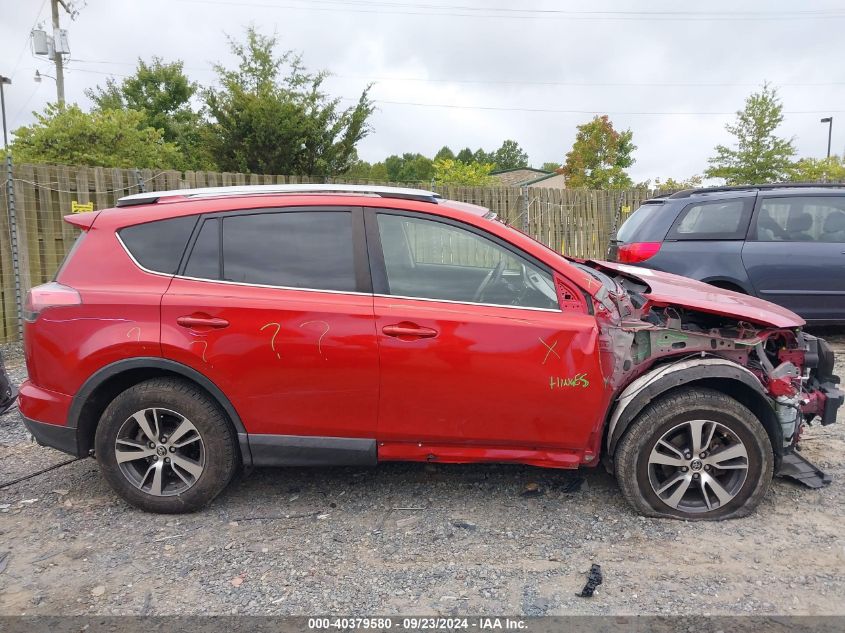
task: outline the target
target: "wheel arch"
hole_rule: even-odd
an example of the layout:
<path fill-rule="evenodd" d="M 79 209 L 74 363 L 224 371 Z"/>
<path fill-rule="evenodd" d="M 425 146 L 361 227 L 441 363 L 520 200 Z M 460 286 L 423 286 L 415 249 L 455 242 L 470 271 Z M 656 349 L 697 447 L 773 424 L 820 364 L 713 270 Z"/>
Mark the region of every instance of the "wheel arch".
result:
<path fill-rule="evenodd" d="M 240 448 L 242 461 L 245 466 L 250 466 L 252 462 L 247 433 L 242 421 L 233 405 L 220 388 L 207 377 L 190 367 L 172 360 L 155 357 L 139 357 L 115 362 L 100 369 L 87 379 L 72 400 L 67 419 L 67 427 L 76 429 L 79 455 L 87 455 L 93 450 L 95 432 L 103 411 L 114 398 L 127 389 L 146 380 L 159 377 L 173 377 L 188 380 L 207 393 L 224 411 L 236 434 Z"/>
<path fill-rule="evenodd" d="M 703 282 L 721 289 L 734 291 L 749 295 L 754 295 L 754 290 L 747 284 L 739 280 L 733 278 L 719 277 L 710 277 L 702 279 Z"/>
<path fill-rule="evenodd" d="M 619 441 L 643 409 L 652 401 L 678 389 L 698 386 L 719 391 L 735 399 L 748 408 L 761 422 L 771 442 L 777 468 L 783 453 L 783 441 L 782 432 L 775 413 L 762 385 L 754 374 L 744 367 L 726 359 L 709 357 L 692 359 L 656 367 L 636 379 L 618 397 L 606 427 L 606 448 L 608 457 L 612 459 Z"/>

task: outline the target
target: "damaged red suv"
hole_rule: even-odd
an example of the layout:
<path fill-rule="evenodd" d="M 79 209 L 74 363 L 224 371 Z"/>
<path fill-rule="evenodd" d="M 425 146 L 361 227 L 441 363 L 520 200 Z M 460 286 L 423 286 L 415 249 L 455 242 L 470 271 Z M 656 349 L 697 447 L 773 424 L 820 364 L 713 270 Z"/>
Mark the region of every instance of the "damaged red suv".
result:
<path fill-rule="evenodd" d="M 693 519 L 719 519 L 749 514 L 760 501 L 778 471 L 820 486 L 825 476 L 794 452 L 805 423 L 833 423 L 843 400 L 828 343 L 802 332 L 802 318 L 776 305 L 677 276 L 622 265 L 566 258 L 499 221 L 487 209 L 441 199 L 429 191 L 361 186 L 305 185 L 190 190 L 140 194 L 121 199 L 117 208 L 66 217 L 83 232 L 53 282 L 32 289 L 25 305 L 25 344 L 29 378 L 20 388 L 20 410 L 37 441 L 78 456 L 95 456 L 106 479 L 123 499 L 148 511 L 171 513 L 201 509 L 223 490 L 238 469 L 260 466 L 373 465 L 380 461 L 511 462 L 566 469 L 603 464 L 616 475 L 625 498 L 642 514 Z"/>

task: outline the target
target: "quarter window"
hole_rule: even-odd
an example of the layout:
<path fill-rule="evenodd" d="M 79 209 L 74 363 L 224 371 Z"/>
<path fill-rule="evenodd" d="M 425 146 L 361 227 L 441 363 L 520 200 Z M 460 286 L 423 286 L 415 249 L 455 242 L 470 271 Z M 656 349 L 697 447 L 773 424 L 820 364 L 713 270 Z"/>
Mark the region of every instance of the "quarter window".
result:
<path fill-rule="evenodd" d="M 119 231 L 120 237 L 126 247 L 139 264 L 149 270 L 169 274 L 175 274 L 180 262 L 189 238 L 197 221 L 197 216 L 187 216 L 157 221 L 128 227 Z"/>
<path fill-rule="evenodd" d="M 845 243 L 845 197 L 834 197 L 818 196 L 809 197 L 768 198 L 762 201 L 756 223 L 756 237 L 758 241 L 810 242 Z"/>
<path fill-rule="evenodd" d="M 344 291 L 354 291 L 356 287 L 353 254 L 352 216 L 349 212 L 313 211 L 264 213 L 226 217 L 222 219 L 222 279 L 237 282 L 286 287 Z"/>
<path fill-rule="evenodd" d="M 558 308 L 558 302 L 551 274 L 492 240 L 471 231 L 441 222 L 397 215 L 377 214 L 378 224 L 389 290 L 392 295 L 464 302 L 539 308 Z"/>
<path fill-rule="evenodd" d="M 667 239 L 686 240 L 719 240 L 744 239 L 747 229 L 752 207 L 753 198 L 740 198 L 742 199 L 725 200 L 691 204 L 682 211 L 669 234 Z"/>

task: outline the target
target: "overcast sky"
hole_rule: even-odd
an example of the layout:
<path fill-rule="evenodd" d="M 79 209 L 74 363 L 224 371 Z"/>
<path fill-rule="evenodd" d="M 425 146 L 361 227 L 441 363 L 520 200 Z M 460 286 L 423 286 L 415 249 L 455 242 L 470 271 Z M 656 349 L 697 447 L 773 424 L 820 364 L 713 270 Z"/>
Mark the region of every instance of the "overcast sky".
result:
<path fill-rule="evenodd" d="M 371 80 L 378 110 L 372 119 L 373 133 L 359 145 L 360 157 L 373 162 L 393 153 L 416 152 L 432 155 L 442 146 L 496 149 L 506 137 L 519 141 L 536 167 L 546 161 L 562 162 L 574 139 L 575 127 L 595 114 L 609 114 L 617 129 L 633 129 L 636 161 L 630 172 L 635 181 L 658 177 L 685 177 L 702 172 L 715 144 L 731 142 L 724 128 L 749 93 L 766 79 L 778 87 L 786 112 L 780 135 L 794 137 L 800 156 L 824 157 L 828 130 L 819 117 L 834 115 L 833 152 L 841 154 L 845 143 L 845 4 L 841 0 L 773 1 L 652 2 L 527 0 L 523 2 L 462 0 L 76 0 L 79 14 L 73 21 L 61 10 L 62 26 L 68 29 L 72 53 L 66 74 L 67 100 L 88 107 L 85 88 L 132 72 L 137 58 L 183 59 L 188 75 L 204 85 L 214 81 L 213 62 L 230 62 L 225 35 L 240 36 L 250 23 L 266 33 L 277 32 L 282 46 L 301 52 L 308 67 L 335 73 L 326 86 L 333 95 L 354 99 Z M 51 63 L 30 53 L 29 32 L 39 22 L 50 24 L 50 0 L 0 0 L 0 74 L 12 76 L 13 84 L 6 87 L 6 110 L 10 130 L 33 121 L 31 112 L 56 99 L 54 81 L 33 82 L 34 70 L 53 75 Z"/>

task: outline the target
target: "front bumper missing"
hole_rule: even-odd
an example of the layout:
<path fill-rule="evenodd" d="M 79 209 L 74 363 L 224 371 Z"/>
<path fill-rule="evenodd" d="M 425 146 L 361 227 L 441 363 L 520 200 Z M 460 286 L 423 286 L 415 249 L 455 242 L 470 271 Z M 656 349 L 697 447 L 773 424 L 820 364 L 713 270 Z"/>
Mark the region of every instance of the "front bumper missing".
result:
<path fill-rule="evenodd" d="M 831 476 L 827 474 L 793 450 L 783 455 L 778 473 L 779 476 L 791 478 L 808 487 L 816 489 L 830 484 L 832 480 Z"/>

